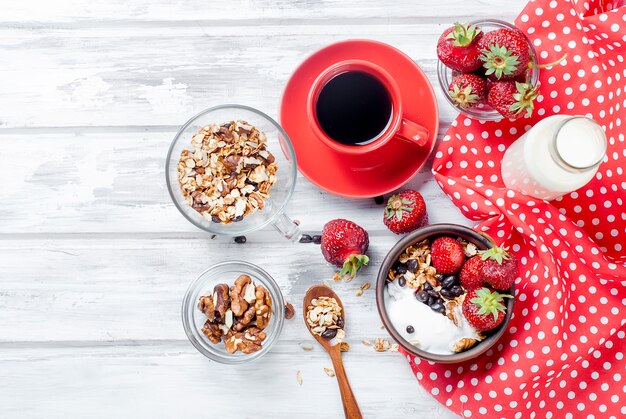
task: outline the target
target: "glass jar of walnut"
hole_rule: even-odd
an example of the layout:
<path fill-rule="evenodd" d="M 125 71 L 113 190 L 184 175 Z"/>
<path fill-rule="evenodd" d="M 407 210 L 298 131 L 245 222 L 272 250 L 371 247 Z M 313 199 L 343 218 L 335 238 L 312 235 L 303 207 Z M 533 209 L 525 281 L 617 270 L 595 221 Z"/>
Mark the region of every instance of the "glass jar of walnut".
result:
<path fill-rule="evenodd" d="M 199 352 L 212 360 L 226 364 L 239 364 L 249 362 L 259 358 L 269 351 L 281 333 L 284 321 L 285 306 L 283 296 L 278 285 L 270 275 L 258 266 L 242 261 L 228 261 L 214 265 L 203 272 L 190 285 L 183 299 L 182 310 L 182 316 L 183 326 L 188 338 L 192 344 Z M 261 331 L 266 335 L 261 344 L 261 348 L 253 351 L 244 351 L 242 347 L 235 351 L 230 350 L 225 342 L 210 339 L 204 328 L 207 321 L 206 313 L 198 309 L 198 303 L 203 296 L 212 295 L 216 285 L 223 283 L 231 284 L 242 275 L 248 275 L 256 285 L 266 289 L 270 296 L 271 306 L 271 315 Z"/>

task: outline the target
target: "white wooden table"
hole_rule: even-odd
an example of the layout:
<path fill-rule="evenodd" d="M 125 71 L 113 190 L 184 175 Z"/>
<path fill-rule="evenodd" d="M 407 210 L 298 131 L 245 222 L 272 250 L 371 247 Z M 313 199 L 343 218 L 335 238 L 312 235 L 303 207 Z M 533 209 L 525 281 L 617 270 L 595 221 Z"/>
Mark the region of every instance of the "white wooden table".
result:
<path fill-rule="evenodd" d="M 0 9 L 0 348 L 0 417 L 119 417 L 294 418 L 341 417 L 342 410 L 336 382 L 322 371 L 332 363 L 320 347 L 305 353 L 298 344 L 310 339 L 299 316 L 286 324 L 280 340 L 270 354 L 252 366 L 236 368 L 209 362 L 188 343 L 180 321 L 180 303 L 187 285 L 198 273 L 215 262 L 235 258 L 260 264 L 278 280 L 288 301 L 294 302 L 298 311 L 306 287 L 330 278 L 333 271 L 314 244 L 290 244 L 270 230 L 251 235 L 243 246 L 227 238 L 211 239 L 182 218 L 170 201 L 164 183 L 164 157 L 173 134 L 187 118 L 204 108 L 226 102 L 248 104 L 277 117 L 280 95 L 291 72 L 307 55 L 332 42 L 350 38 L 371 38 L 392 44 L 413 57 L 436 85 L 435 39 L 453 21 L 482 17 L 511 19 L 524 7 L 522 2 L 448 0 L 435 2 L 362 0 L 225 0 L 74 0 L 54 2 L 40 1 L 2 2 Z M 347 200 L 323 192 L 300 176 L 289 212 L 306 231 L 317 232 L 326 221 L 339 217 L 352 219 L 370 231 L 372 264 L 353 283 L 335 285 L 349 310 L 348 340 L 353 348 L 344 357 L 348 373 L 365 418 L 425 418 L 453 416 L 420 388 L 400 353 L 377 353 L 359 341 L 386 336 L 376 312 L 373 289 L 358 298 L 353 294 L 361 281 L 372 281 L 384 254 L 398 239 L 381 224 L 382 208 L 370 200 Z M 421 191 L 427 201 L 431 221 L 470 224 L 441 192 L 427 167 L 409 185 Z M 455 116 L 437 89 L 441 115 L 441 135 Z M 303 386 L 296 384 L 297 371 L 302 370 Z"/>

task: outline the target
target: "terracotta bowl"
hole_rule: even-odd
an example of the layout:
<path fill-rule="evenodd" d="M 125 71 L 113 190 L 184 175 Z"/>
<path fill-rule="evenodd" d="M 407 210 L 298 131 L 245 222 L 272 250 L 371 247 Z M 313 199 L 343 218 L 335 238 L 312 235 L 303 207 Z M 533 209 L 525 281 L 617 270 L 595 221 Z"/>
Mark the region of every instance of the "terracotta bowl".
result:
<path fill-rule="evenodd" d="M 494 246 L 493 242 L 485 236 L 465 226 L 453 224 L 434 224 L 416 230 L 402 238 L 389 252 L 384 259 L 378 274 L 376 285 L 376 297 L 377 307 L 384 326 L 396 342 L 407 352 L 426 360 L 441 363 L 457 363 L 466 361 L 476 357 L 485 352 L 495 344 L 505 331 L 512 315 L 514 303 L 514 298 L 506 299 L 507 310 L 504 322 L 495 329 L 486 333 L 488 337 L 472 348 L 463 352 L 449 355 L 434 354 L 418 348 L 411 344 L 401 336 L 391 323 L 387 314 L 384 301 L 384 289 L 388 271 L 404 250 L 409 246 L 428 238 L 432 240 L 439 236 L 445 236 L 460 237 L 467 241 L 475 244 L 479 250 L 485 250 Z M 507 292 L 514 296 L 514 286 Z"/>

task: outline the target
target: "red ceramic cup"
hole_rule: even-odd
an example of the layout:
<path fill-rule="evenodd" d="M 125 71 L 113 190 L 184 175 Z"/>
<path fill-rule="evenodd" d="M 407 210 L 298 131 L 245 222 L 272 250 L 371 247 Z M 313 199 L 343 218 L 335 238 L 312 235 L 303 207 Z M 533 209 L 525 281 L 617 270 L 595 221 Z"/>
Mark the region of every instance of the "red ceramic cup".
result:
<path fill-rule="evenodd" d="M 398 85 L 384 69 L 373 63 L 361 60 L 344 60 L 332 65 L 322 72 L 314 82 L 308 95 L 307 114 L 310 125 L 318 138 L 332 149 L 341 153 L 351 155 L 362 155 L 378 149 L 391 141 L 404 141 L 409 142 L 419 147 L 425 146 L 428 142 L 430 133 L 427 129 L 407 119 L 403 115 L 401 97 Z M 386 89 L 392 102 L 392 112 L 390 120 L 385 129 L 369 143 L 361 145 L 345 145 L 334 140 L 325 133 L 318 122 L 316 108 L 317 100 L 322 89 L 334 76 L 351 71 L 355 71 L 367 73 L 380 81 Z"/>

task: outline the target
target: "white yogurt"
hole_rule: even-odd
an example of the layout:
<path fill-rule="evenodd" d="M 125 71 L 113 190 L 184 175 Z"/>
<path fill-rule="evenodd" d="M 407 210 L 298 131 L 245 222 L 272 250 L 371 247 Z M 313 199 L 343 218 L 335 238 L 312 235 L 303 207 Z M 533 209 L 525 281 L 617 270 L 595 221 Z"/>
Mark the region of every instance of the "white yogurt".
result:
<path fill-rule="evenodd" d="M 550 200 L 580 188 L 586 184 L 593 178 L 606 151 L 606 140 L 604 132 L 600 126 L 591 119 L 566 115 L 553 115 L 540 121 L 511 145 L 504 155 L 502 163 L 502 177 L 507 188 L 516 190 L 540 199 Z"/>
<path fill-rule="evenodd" d="M 384 292 L 384 300 L 385 308 L 391 323 L 398 333 L 406 340 L 410 342 L 416 340 L 419 344 L 419 348 L 434 354 L 446 355 L 453 354 L 452 346 L 462 338 L 469 338 L 480 339 L 474 329 L 463 316 L 459 316 L 462 320 L 460 326 L 456 326 L 453 321 L 444 315 L 434 311 L 425 304 L 416 300 L 414 295 L 415 289 L 408 286 L 400 287 L 397 280 L 386 285 Z M 410 325 L 414 327 L 414 333 L 408 333 L 405 328 Z M 455 310 L 461 310 L 457 306 Z"/>

